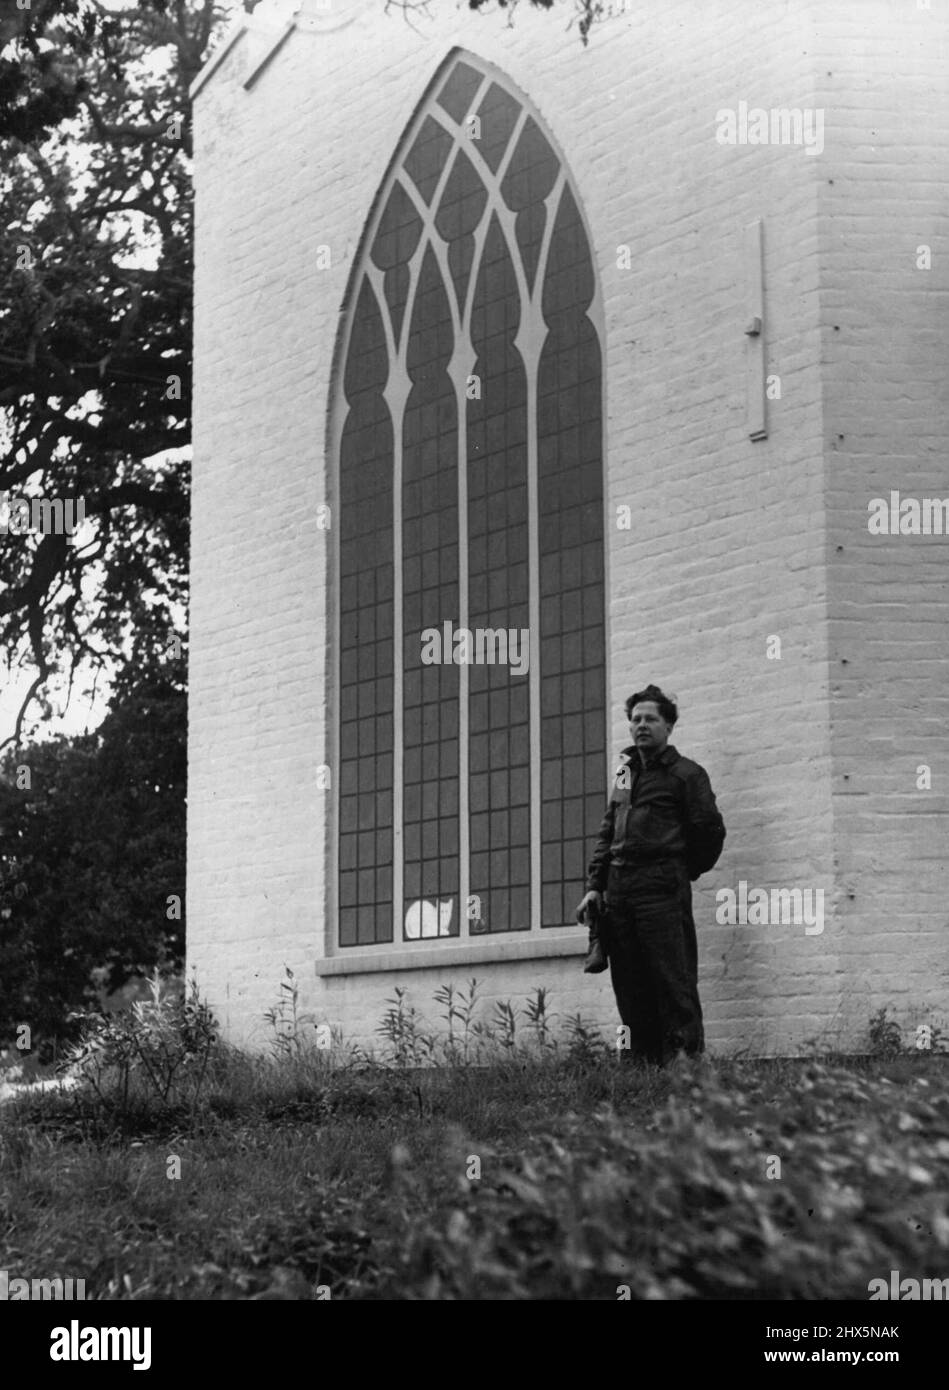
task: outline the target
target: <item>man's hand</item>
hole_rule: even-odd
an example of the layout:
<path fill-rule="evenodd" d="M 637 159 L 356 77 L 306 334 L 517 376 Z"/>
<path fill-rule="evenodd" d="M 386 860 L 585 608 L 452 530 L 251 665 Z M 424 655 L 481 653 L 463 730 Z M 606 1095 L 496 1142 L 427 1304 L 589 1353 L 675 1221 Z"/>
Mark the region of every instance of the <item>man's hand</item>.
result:
<path fill-rule="evenodd" d="M 586 924 L 591 909 L 595 909 L 598 914 L 602 914 L 603 910 L 602 894 L 597 889 L 587 892 L 576 909 L 576 915 L 579 923 Z"/>

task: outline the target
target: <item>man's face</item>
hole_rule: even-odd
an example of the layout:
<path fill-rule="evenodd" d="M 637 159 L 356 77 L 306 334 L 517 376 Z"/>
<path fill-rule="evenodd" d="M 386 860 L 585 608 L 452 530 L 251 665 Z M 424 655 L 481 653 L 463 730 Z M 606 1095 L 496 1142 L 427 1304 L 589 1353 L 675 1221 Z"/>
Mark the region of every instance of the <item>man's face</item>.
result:
<path fill-rule="evenodd" d="M 632 707 L 629 723 L 630 731 L 636 747 L 643 753 L 653 756 L 659 753 L 666 747 L 672 728 L 662 717 L 654 701 L 643 701 Z"/>

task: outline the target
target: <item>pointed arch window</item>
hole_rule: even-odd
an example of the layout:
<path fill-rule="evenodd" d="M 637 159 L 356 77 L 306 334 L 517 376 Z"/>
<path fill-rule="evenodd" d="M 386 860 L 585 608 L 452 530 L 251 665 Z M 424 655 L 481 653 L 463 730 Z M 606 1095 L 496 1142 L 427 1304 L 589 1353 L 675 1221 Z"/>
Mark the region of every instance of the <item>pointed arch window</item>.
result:
<path fill-rule="evenodd" d="M 578 199 L 563 159 L 528 100 L 495 69 L 466 53 L 453 55 L 435 80 L 398 148 L 371 216 L 350 287 L 333 421 L 337 479 L 337 902 L 340 948 L 542 930 L 570 923 L 604 801 L 605 683 L 602 366 L 595 271 Z"/>

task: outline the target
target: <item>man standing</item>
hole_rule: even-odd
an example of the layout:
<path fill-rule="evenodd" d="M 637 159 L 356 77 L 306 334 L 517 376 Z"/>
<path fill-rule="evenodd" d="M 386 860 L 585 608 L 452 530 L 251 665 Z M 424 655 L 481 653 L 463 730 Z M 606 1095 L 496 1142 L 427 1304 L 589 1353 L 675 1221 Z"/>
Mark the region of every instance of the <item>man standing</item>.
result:
<path fill-rule="evenodd" d="M 726 833 L 706 771 L 667 742 L 678 717 L 677 705 L 653 684 L 627 698 L 625 707 L 633 743 L 624 749 L 588 871 L 585 896 L 577 908 L 578 920 L 607 913 L 606 940 L 612 983 L 622 1021 L 629 1028 L 629 1056 L 662 1065 L 681 1051 L 691 1055 L 704 1051 L 704 1032 L 697 976 L 697 943 L 691 903 L 691 882 L 716 865 Z M 586 969 L 603 969 L 592 942 Z"/>

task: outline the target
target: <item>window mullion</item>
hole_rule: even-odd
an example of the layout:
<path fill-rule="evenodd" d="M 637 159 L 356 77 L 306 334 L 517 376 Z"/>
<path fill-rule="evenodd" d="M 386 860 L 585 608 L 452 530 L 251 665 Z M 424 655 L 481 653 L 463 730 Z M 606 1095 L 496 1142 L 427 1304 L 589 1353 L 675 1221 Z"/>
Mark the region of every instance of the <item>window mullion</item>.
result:
<path fill-rule="evenodd" d="M 537 372 L 541 349 L 546 330 L 537 305 L 522 298 L 520 324 L 515 343 L 523 361 L 526 381 L 528 561 L 529 721 L 530 815 L 530 931 L 539 931 L 541 927 L 542 864 L 541 855 L 541 729 L 539 550 L 538 527 L 539 518 L 538 485 Z"/>
<path fill-rule="evenodd" d="M 458 585 L 459 605 L 458 624 L 461 629 L 468 627 L 468 561 L 467 412 L 466 381 L 474 366 L 474 356 L 470 343 L 466 341 L 467 361 L 459 358 L 460 342 L 457 337 L 452 375 L 456 392 L 458 428 Z M 458 746 L 459 750 L 458 772 L 459 784 L 458 810 L 459 882 L 459 936 L 465 938 L 470 934 L 467 908 L 470 886 L 469 768 L 468 751 L 469 721 L 469 673 L 467 665 L 462 663 L 459 668 Z"/>
<path fill-rule="evenodd" d="M 393 829 L 392 842 L 393 862 L 394 944 L 402 941 L 404 926 L 404 862 L 403 849 L 404 821 L 403 812 L 404 762 L 403 699 L 404 680 L 403 659 L 402 492 L 403 446 L 403 418 L 410 387 L 402 358 L 392 364 L 384 395 L 390 410 L 393 432 Z"/>

